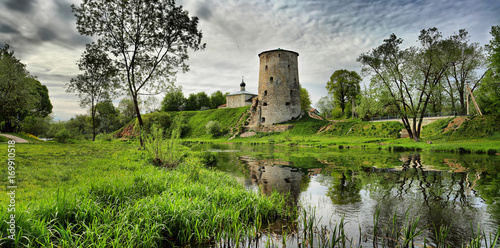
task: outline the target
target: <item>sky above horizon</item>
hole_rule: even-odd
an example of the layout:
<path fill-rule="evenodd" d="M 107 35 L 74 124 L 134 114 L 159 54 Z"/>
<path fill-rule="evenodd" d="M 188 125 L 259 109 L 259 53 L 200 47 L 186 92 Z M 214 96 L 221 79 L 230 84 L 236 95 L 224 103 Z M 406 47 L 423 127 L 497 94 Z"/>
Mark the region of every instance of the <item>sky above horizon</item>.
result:
<path fill-rule="evenodd" d="M 247 91 L 257 93 L 259 60 L 257 56 L 260 52 L 279 48 L 299 52 L 299 80 L 301 85 L 309 91 L 313 104 L 327 94 L 325 86 L 333 72 L 342 68 L 361 72 L 361 67 L 355 58 L 378 46 L 393 33 L 404 40 L 403 47 L 416 45 L 420 30 L 437 26 L 445 38 L 465 28 L 469 33 L 470 40 L 484 46 L 491 38 L 490 31 L 492 26 L 500 25 L 500 1 L 496 0 L 348 0 L 313 0 L 309 1 L 289 0 L 276 1 L 264 0 L 251 1 L 243 0 L 181 0 L 176 3 L 185 7 L 190 14 L 200 18 L 199 28 L 203 33 L 203 40 L 207 49 L 200 51 L 189 51 L 190 72 L 177 74 L 176 85 L 181 86 L 185 96 L 202 91 L 210 94 L 218 90 L 231 93 L 239 91 L 240 78 L 244 77 Z M 81 0 L 0 0 L 0 42 L 9 44 L 15 55 L 40 82 L 48 87 L 55 120 L 66 120 L 78 114 L 85 114 L 87 110 L 79 106 L 79 98 L 74 94 L 65 92 L 65 85 L 79 73 L 76 64 L 85 48 L 85 44 L 92 42 L 93 38 L 80 35 L 76 29 L 76 19 L 71 11 L 71 4 L 80 4 Z M 156 97 L 161 101 L 163 94 Z"/>

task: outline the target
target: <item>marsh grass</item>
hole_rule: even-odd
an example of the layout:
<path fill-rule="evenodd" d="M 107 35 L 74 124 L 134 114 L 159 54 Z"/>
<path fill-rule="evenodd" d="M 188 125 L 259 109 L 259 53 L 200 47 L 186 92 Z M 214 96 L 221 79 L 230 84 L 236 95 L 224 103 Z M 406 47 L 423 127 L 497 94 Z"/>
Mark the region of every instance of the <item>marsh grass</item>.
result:
<path fill-rule="evenodd" d="M 149 157 L 154 164 L 159 166 L 168 167 L 172 168 L 180 164 L 182 160 L 190 149 L 182 145 L 180 140 L 178 136 L 174 133 L 171 138 L 165 138 L 164 129 L 160 127 L 155 124 L 153 124 L 149 133 L 141 132 L 143 136 L 144 143 L 145 149 Z"/>

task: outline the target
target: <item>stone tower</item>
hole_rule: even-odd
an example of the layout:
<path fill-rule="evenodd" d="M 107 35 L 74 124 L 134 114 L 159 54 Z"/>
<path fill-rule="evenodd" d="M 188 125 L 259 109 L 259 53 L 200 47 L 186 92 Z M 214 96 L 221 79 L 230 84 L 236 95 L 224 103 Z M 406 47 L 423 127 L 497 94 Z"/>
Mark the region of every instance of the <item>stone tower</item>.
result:
<path fill-rule="evenodd" d="M 298 71 L 298 54 L 297 52 L 280 49 L 265 51 L 258 55 L 260 59 L 258 98 L 253 101 L 251 110 L 252 114 L 250 126 L 266 125 L 270 125 L 290 120 L 299 118 L 302 114 L 300 102 L 300 93 Z"/>

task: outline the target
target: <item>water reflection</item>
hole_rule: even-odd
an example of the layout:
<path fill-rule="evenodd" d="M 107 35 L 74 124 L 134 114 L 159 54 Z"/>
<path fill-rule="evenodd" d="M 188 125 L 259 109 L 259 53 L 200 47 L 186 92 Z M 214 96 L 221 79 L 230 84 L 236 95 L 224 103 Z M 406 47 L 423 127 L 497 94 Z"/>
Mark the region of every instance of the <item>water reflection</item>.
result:
<path fill-rule="evenodd" d="M 307 149 L 266 147 L 261 148 L 253 146 L 248 149 L 241 145 L 238 152 L 221 154 L 221 162 L 218 168 L 233 174 L 246 185 L 265 194 L 270 194 L 274 190 L 291 195 L 291 204 L 315 207 L 317 216 L 321 217 L 320 226 L 345 218 L 348 235 L 356 240 L 360 234 L 360 227 L 364 247 L 371 247 L 370 237 L 373 232 L 373 215 L 380 208 L 380 220 L 378 233 L 383 234 L 383 229 L 389 227 L 389 221 L 395 215 L 403 222 L 405 214 L 408 210 L 412 218 L 419 218 L 419 227 L 426 230 L 424 234 L 428 241 L 434 239 L 434 225 L 445 225 L 450 227 L 449 239 L 452 247 L 460 247 L 471 234 L 471 225 L 475 227 L 479 223 L 487 233 L 497 229 L 500 223 L 500 175 L 497 168 L 500 164 L 500 156 L 460 156 L 452 154 L 399 153 L 355 151 L 351 152 Z M 404 223 L 397 223 L 399 229 Z"/>

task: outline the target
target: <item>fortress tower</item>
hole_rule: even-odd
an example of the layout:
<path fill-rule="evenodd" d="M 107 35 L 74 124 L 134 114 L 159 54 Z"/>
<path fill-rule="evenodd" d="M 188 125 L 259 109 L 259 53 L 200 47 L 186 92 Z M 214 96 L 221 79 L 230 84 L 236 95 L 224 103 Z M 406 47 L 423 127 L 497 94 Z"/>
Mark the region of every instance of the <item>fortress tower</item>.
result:
<path fill-rule="evenodd" d="M 260 59 L 258 97 L 253 101 L 251 110 L 252 114 L 250 126 L 266 125 L 270 125 L 298 118 L 302 114 L 300 102 L 300 93 L 298 71 L 298 54 L 297 52 L 280 49 L 265 51 L 258 55 Z"/>

